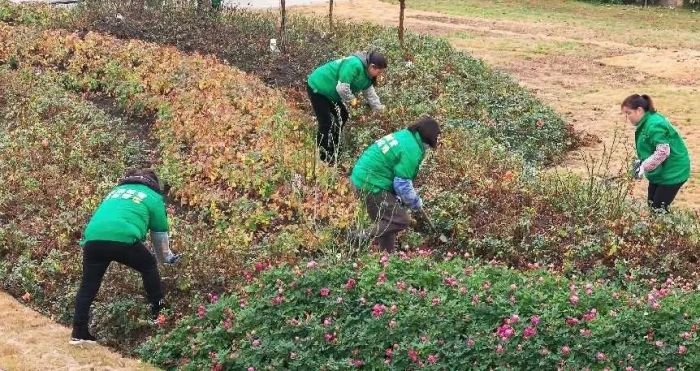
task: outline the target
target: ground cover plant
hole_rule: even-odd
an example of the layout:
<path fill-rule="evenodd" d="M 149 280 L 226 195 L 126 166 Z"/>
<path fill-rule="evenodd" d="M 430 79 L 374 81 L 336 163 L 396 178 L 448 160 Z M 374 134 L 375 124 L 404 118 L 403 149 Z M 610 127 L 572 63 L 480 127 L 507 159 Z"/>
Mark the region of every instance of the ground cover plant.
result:
<path fill-rule="evenodd" d="M 541 367 L 548 369 L 692 369 L 700 365 L 697 328 L 700 321 L 698 292 L 671 279 L 650 286 L 635 282 L 611 282 L 591 276 L 569 280 L 542 270 L 517 272 L 502 266 L 475 263 L 455 256 L 436 261 L 428 250 L 399 256 L 371 255 L 353 262 L 323 264 L 311 261 L 301 266 L 286 266 L 266 272 L 240 295 L 220 297 L 212 295 L 172 331 L 160 333 L 141 348 L 143 358 L 166 368 L 267 370 L 282 369 L 463 369 L 486 370 L 497 368 L 531 369 Z"/>

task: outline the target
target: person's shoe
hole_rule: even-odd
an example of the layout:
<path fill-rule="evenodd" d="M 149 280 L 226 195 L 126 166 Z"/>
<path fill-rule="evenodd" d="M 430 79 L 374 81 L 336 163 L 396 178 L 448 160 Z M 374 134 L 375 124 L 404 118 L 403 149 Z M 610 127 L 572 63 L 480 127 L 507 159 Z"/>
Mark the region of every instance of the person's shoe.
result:
<path fill-rule="evenodd" d="M 71 337 L 69 344 L 74 345 L 87 345 L 96 343 L 96 338 L 88 332 L 88 327 L 83 325 L 74 325 Z"/>

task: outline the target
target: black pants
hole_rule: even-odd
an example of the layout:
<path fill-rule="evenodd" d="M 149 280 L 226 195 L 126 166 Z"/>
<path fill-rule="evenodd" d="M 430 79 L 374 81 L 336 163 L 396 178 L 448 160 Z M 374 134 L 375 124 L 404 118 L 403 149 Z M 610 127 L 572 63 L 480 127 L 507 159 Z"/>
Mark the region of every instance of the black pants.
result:
<path fill-rule="evenodd" d="M 83 249 L 83 268 L 82 281 L 76 298 L 75 311 L 73 322 L 74 326 L 84 326 L 88 324 L 90 307 L 100 287 L 104 275 L 109 265 L 113 261 L 123 264 L 141 273 L 146 293 L 151 304 L 156 306 L 163 297 L 160 277 L 155 259 L 142 243 L 138 242 L 132 245 L 124 243 L 109 241 L 91 241 L 86 243 Z"/>
<path fill-rule="evenodd" d="M 662 210 L 667 212 L 670 205 L 675 198 L 680 189 L 684 183 L 673 185 L 663 185 L 655 184 L 650 182 L 648 189 L 648 203 L 653 210 Z"/>
<path fill-rule="evenodd" d="M 370 218 L 377 224 L 370 230 L 369 234 L 376 239 L 379 246 L 383 251 L 394 252 L 396 238 L 398 233 L 406 229 L 410 224 L 410 220 L 408 216 L 406 208 L 398 201 L 395 194 L 386 191 L 377 193 L 371 193 L 363 196 L 365 201 L 365 205 Z"/>
<path fill-rule="evenodd" d="M 318 93 L 314 93 L 310 86 L 307 85 L 307 91 L 318 122 L 318 128 L 316 141 L 320 151 L 320 156 L 322 160 L 332 164 L 337 160 L 338 150 L 340 137 L 340 133 L 349 116 L 347 110 L 343 104 L 331 102 L 328 98 Z"/>

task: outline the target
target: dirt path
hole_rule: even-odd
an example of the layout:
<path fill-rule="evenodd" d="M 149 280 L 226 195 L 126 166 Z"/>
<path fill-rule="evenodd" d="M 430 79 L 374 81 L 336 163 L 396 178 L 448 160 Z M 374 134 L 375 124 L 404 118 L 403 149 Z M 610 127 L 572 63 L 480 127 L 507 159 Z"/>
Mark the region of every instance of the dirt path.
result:
<path fill-rule="evenodd" d="M 0 359 L 0 370 L 5 371 L 16 370 L 20 371 L 41 370 L 157 370 L 136 360 L 125 358 L 103 346 L 97 345 L 78 347 L 69 345 L 70 329 L 59 324 L 25 306 L 6 293 L 0 291 Z"/>
<path fill-rule="evenodd" d="M 541 6 L 564 7 L 582 7 L 581 19 L 556 13 L 514 15 L 488 8 L 494 5 L 475 0 L 471 0 L 460 9 L 443 0 L 440 6 L 447 7 L 453 12 L 483 13 L 485 17 L 448 15 L 436 12 L 406 9 L 406 25 L 409 30 L 447 37 L 454 46 L 488 62 L 493 67 L 508 73 L 535 92 L 538 97 L 554 108 L 576 128 L 598 136 L 602 143 L 569 154 L 560 166 L 568 170 L 584 173 L 590 156 L 601 160 L 604 148 L 610 149 L 617 134 L 619 141 L 612 156 L 613 168 L 626 166 L 626 154 L 633 149 L 633 130 L 620 114 L 619 102 L 628 95 L 636 92 L 649 94 L 655 98 L 657 107 L 684 135 L 691 154 L 700 153 L 700 104 L 700 34 L 695 20 L 686 29 L 658 29 L 648 37 L 626 37 L 618 22 L 630 22 L 630 17 L 655 17 L 654 13 L 639 13 L 639 8 L 601 8 L 601 12 L 589 16 L 590 6 L 555 0 Z M 391 26 L 398 25 L 399 6 L 374 0 L 345 0 L 338 3 L 334 12 L 336 16 L 358 21 L 365 20 Z M 700 205 L 700 182 L 696 181 L 700 174 L 700 156 L 693 164 L 694 176 L 679 194 L 678 203 L 694 207 Z M 327 5 L 294 8 L 298 11 L 327 15 Z M 639 198 L 645 193 L 646 182 L 640 182 L 635 193 Z M 530 4 L 543 1 L 531 0 Z"/>

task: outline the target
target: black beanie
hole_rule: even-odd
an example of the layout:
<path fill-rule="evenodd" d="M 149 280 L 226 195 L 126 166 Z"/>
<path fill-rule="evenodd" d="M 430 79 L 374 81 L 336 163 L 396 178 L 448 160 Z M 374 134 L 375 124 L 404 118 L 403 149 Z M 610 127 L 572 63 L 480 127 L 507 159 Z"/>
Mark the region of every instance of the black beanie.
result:
<path fill-rule="evenodd" d="M 438 137 L 441 132 L 438 122 L 431 117 L 424 117 L 415 122 L 414 124 L 408 127 L 408 130 L 412 132 L 418 132 L 422 140 L 432 148 L 435 149 L 438 143 L 437 144 Z"/>
<path fill-rule="evenodd" d="M 140 184 L 145 185 L 153 190 L 158 193 L 164 193 L 160 185 L 159 180 L 157 176 L 153 170 L 147 169 L 129 169 L 123 178 L 119 180 L 118 185 L 131 184 Z"/>

